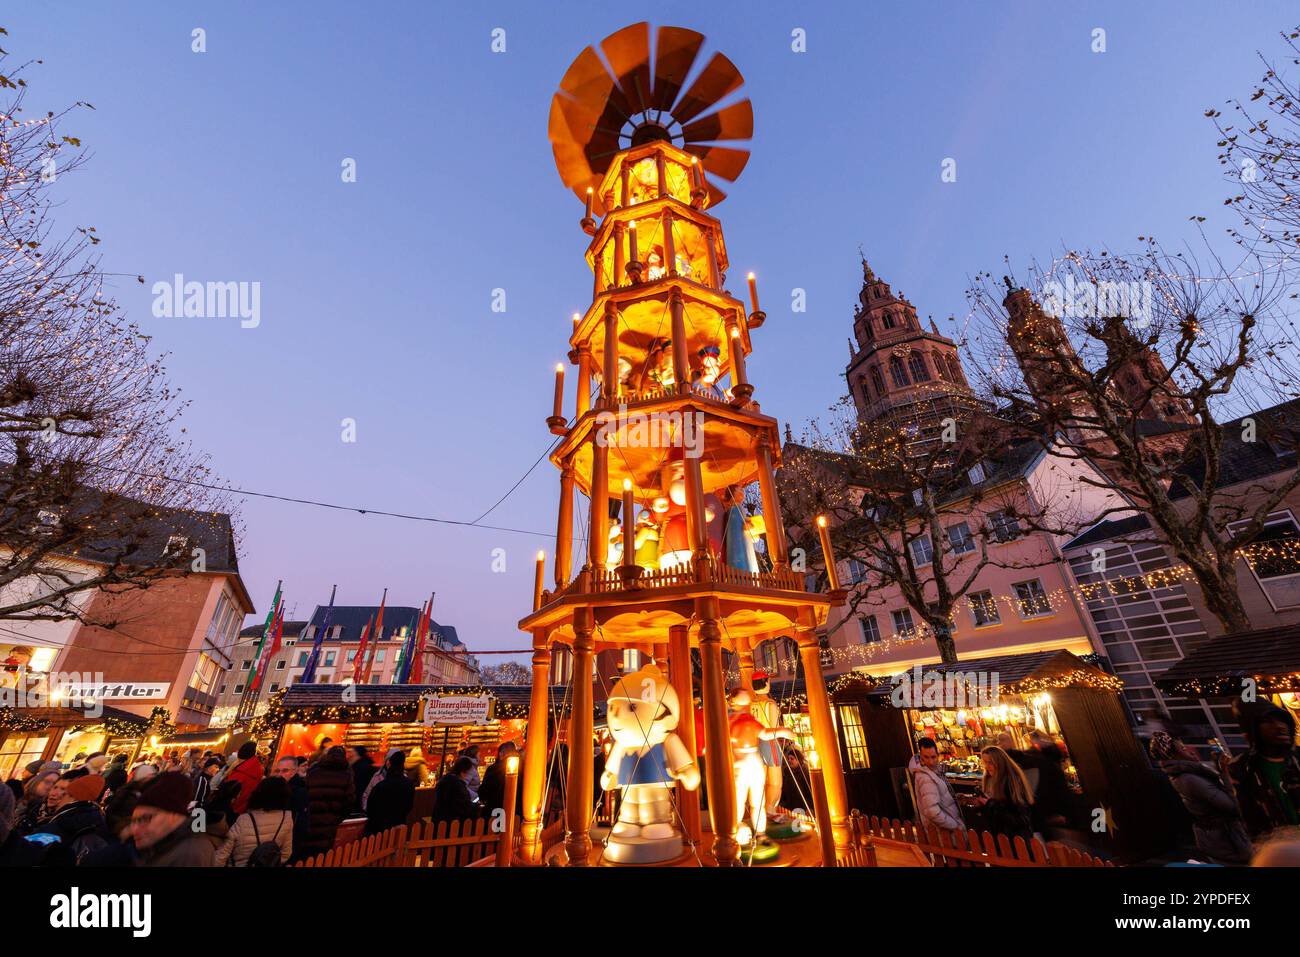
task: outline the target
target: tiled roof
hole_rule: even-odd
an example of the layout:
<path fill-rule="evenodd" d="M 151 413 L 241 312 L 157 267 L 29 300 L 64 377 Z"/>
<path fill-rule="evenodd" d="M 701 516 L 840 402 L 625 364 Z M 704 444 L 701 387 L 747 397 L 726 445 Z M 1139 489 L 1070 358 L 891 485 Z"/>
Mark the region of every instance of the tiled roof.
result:
<path fill-rule="evenodd" d="M 1145 514 L 1138 514 L 1127 518 L 1102 521 L 1067 543 L 1063 548 L 1067 550 L 1099 542 L 1109 541 L 1124 535 L 1132 534 L 1150 529 L 1150 522 Z"/>
<path fill-rule="evenodd" d="M 1300 430 L 1300 398 L 1283 403 L 1219 425 L 1221 440 L 1219 489 L 1296 468 L 1297 460 L 1293 445 Z M 1203 460 L 1194 460 L 1179 471 L 1199 485 L 1204 475 L 1205 465 Z M 1256 441 L 1245 442 L 1243 421 L 1246 417 L 1256 420 Z M 1176 482 L 1170 490 L 1170 499 L 1177 500 L 1190 494 Z"/>
<path fill-rule="evenodd" d="M 1169 668 L 1156 679 L 1156 686 L 1165 692 L 1182 695 L 1197 694 L 1215 696 L 1236 694 L 1241 688 L 1241 678 L 1255 678 L 1258 692 L 1265 693 L 1274 690 L 1297 690 L 1295 676 L 1300 675 L 1300 625 L 1293 624 L 1233 634 L 1227 634 L 1213 638 Z"/>

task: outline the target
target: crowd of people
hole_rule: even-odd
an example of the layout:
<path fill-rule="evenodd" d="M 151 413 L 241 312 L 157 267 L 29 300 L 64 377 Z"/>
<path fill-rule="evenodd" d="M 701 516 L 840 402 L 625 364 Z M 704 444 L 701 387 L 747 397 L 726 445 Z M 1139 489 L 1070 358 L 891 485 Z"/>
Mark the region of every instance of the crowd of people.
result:
<path fill-rule="evenodd" d="M 1188 819 L 1194 844 L 1190 859 L 1221 865 L 1300 864 L 1300 763 L 1296 751 L 1296 723 L 1287 710 L 1264 700 L 1237 709 L 1249 748 L 1234 759 L 1217 750 L 1214 763 L 1203 762 L 1195 750 L 1166 730 L 1156 731 L 1147 744 L 1155 770 L 1179 798 L 1177 811 Z M 1028 750 L 1017 750 L 1008 734 L 980 752 L 983 776 L 976 796 L 959 796 L 943 772 L 934 740 L 920 737 L 908 770 L 918 821 L 946 831 L 964 831 L 971 825 L 962 807 L 975 809 L 980 829 L 1011 838 L 1070 839 L 1087 831 L 1086 807 L 1067 782 L 1065 751 L 1049 735 L 1034 732 Z"/>
<path fill-rule="evenodd" d="M 325 737 L 314 754 L 271 761 L 251 740 L 229 755 L 196 750 L 142 756 L 133 762 L 127 752 L 78 755 L 68 768 L 58 761 L 33 761 L 0 788 L 0 866 L 278 866 L 309 858 L 333 848 L 340 823 L 347 819 L 365 817 L 364 834 L 374 834 L 406 823 L 414 805 L 419 772 L 401 749 L 391 749 L 379 766 L 363 746 L 343 748 Z M 518 752 L 514 744 L 502 744 L 495 762 L 480 777 L 477 745 L 462 752 L 434 790 L 434 821 L 487 817 L 504 804 L 504 759 Z"/>

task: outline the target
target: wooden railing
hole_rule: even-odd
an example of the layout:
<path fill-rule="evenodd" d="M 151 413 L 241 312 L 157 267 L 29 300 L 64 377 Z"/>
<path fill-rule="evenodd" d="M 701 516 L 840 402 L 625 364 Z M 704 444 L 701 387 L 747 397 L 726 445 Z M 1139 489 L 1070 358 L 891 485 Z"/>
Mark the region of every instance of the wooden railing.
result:
<path fill-rule="evenodd" d="M 487 818 L 447 822 L 419 821 L 339 845 L 328 851 L 292 865 L 299 867 L 418 867 L 441 868 L 472 866 L 493 863 L 502 835 L 493 831 Z M 563 840 L 563 817 L 554 812 L 542 831 L 540 841 L 544 852 Z M 512 843 L 516 852 L 521 844 L 520 822 L 517 818 Z"/>
<path fill-rule="evenodd" d="M 1020 836 L 1010 840 L 1007 836 L 975 831 L 947 831 L 915 822 L 865 816 L 854 810 L 850 816 L 851 847 L 843 863 L 847 866 L 877 866 L 887 853 L 895 862 L 907 861 L 915 866 L 980 867 L 1066 866 L 1071 867 L 1112 867 L 1112 863 L 1058 842 L 1045 843 L 1036 838 L 1027 844 Z"/>
<path fill-rule="evenodd" d="M 698 582 L 694 567 L 690 562 L 670 568 L 651 570 L 643 569 L 641 576 L 633 582 L 625 584 L 614 568 L 593 572 L 591 590 L 596 593 L 618 592 L 627 589 L 654 589 Z M 803 575 L 792 571 L 780 571 L 748 572 L 709 557 L 706 568 L 707 580 L 722 584 L 803 592 L 806 588 Z"/>

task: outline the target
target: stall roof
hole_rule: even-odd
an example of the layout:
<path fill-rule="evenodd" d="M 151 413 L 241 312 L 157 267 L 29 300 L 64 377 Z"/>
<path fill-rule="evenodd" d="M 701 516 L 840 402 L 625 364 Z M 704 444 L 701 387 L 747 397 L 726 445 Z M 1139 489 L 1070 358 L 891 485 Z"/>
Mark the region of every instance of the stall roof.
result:
<path fill-rule="evenodd" d="M 282 704 L 286 707 L 307 707 L 340 705 L 344 688 L 354 688 L 356 705 L 395 706 L 414 703 L 424 693 L 433 693 L 474 695 L 489 694 L 502 702 L 526 707 L 530 704 L 531 688 L 527 685 L 470 685 L 458 686 L 436 685 L 379 685 L 303 684 L 293 684 L 285 691 Z M 549 690 L 550 703 L 556 707 L 562 702 L 567 689 L 563 686 L 552 686 Z"/>
<path fill-rule="evenodd" d="M 1099 656 L 1089 655 L 1081 658 L 1067 651 L 1059 650 L 969 659 L 952 664 L 934 664 L 922 666 L 922 674 L 966 674 L 972 672 L 997 673 L 1000 688 L 1011 693 L 1028 693 L 1062 687 L 1094 686 L 1117 691 L 1123 689 L 1121 680 L 1097 666 Z M 893 687 L 892 677 L 877 677 L 857 671 L 827 678 L 827 687 L 831 696 L 855 686 L 874 696 L 888 696 Z M 802 698 L 806 693 L 804 680 L 801 676 L 795 679 L 774 682 L 769 695 L 777 701 Z"/>
<path fill-rule="evenodd" d="M 188 744 L 198 744 L 214 742 L 230 734 L 230 728 L 209 728 L 202 731 L 186 732 L 173 735 L 160 740 L 160 747 L 167 748 Z"/>
<path fill-rule="evenodd" d="M 1201 697 L 1236 696 L 1242 689 L 1242 679 L 1254 679 L 1255 690 L 1264 693 L 1300 691 L 1300 623 L 1215 637 L 1170 667 L 1156 679 L 1156 686 L 1162 691 L 1180 696 Z"/>

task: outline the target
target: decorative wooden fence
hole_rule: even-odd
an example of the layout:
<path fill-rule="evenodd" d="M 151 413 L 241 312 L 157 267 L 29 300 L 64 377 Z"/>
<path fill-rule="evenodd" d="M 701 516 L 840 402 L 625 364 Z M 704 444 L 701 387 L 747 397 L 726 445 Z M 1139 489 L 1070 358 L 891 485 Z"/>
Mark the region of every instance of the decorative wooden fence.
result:
<path fill-rule="evenodd" d="M 1110 867 L 1114 864 L 1058 842 L 1045 843 L 1036 838 L 1028 844 L 1020 836 L 1010 840 L 1007 836 L 975 831 L 947 831 L 909 821 L 864 816 L 854 810 L 850 820 L 852 845 L 844 863 L 850 866 L 877 866 L 886 853 L 897 863 L 908 861 L 917 866 L 974 867 L 1030 867 L 1037 866 Z"/>
<path fill-rule="evenodd" d="M 475 866 L 493 862 L 502 835 L 492 831 L 488 819 L 479 819 L 435 823 L 425 820 L 402 826 L 337 846 L 329 851 L 297 863 L 296 867 L 424 867 L 441 868 Z M 545 851 L 563 840 L 563 819 L 557 815 L 543 828 L 540 842 Z M 516 818 L 513 845 L 517 852 L 521 842 L 520 821 Z"/>

